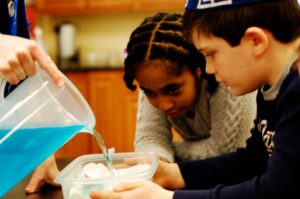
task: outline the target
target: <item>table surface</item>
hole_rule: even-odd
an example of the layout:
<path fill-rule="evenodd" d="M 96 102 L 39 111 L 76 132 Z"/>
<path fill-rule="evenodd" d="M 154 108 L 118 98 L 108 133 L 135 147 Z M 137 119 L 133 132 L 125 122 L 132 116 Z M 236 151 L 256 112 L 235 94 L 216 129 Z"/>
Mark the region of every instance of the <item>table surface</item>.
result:
<path fill-rule="evenodd" d="M 29 181 L 31 177 L 31 175 L 29 175 L 19 183 L 3 197 L 0 199 L 63 199 L 61 188 L 52 186 L 48 184 L 45 184 L 41 185 L 38 192 L 33 194 L 25 194 L 25 188 Z M 72 159 L 56 159 L 57 165 L 60 170 L 64 168 L 66 165 L 72 161 Z"/>

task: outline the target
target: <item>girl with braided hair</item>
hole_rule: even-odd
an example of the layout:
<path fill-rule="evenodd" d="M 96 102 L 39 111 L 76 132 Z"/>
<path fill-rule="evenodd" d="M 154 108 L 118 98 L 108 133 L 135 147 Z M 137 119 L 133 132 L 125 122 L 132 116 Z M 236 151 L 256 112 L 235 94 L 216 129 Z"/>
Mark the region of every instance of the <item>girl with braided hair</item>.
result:
<path fill-rule="evenodd" d="M 135 90 L 134 80 L 136 80 L 141 91 L 139 96 L 135 143 L 135 151 L 151 151 L 156 153 L 164 160 L 169 162 L 202 159 L 233 151 L 245 145 L 245 141 L 249 136 L 249 131 L 255 115 L 255 93 L 240 97 L 233 96 L 229 90 L 222 85 L 218 85 L 213 76 L 205 74 L 205 59 L 195 48 L 192 44 L 185 40 L 181 31 L 181 24 L 182 16 L 178 14 L 159 13 L 151 17 L 146 18 L 131 34 L 127 47 L 127 57 L 124 62 L 125 68 L 124 80 L 129 90 Z M 182 141 L 173 142 L 171 128 L 175 129 L 182 137 Z"/>

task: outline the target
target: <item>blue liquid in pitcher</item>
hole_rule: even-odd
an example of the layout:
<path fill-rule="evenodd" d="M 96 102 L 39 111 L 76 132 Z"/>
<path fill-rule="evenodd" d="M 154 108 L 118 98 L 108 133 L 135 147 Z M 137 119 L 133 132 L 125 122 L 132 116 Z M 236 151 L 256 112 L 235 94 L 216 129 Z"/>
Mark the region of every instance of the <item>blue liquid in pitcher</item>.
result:
<path fill-rule="evenodd" d="M 55 152 L 74 136 L 74 135 L 85 127 L 82 125 L 75 125 L 73 126 L 51 127 L 40 128 L 24 129 L 19 129 L 15 132 L 0 145 L 0 198 L 6 193 L 44 161 L 52 154 Z M 0 130 L 0 140 L 10 131 L 7 130 Z"/>

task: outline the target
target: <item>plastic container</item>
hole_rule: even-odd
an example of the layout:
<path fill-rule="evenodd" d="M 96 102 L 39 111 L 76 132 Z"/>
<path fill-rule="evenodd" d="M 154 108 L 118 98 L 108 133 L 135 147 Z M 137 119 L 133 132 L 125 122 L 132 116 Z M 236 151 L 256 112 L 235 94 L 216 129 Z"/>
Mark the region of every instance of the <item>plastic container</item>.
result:
<path fill-rule="evenodd" d="M 153 153 L 135 152 L 137 153 L 120 153 L 110 154 L 111 159 L 113 167 L 116 168 L 132 167 L 133 166 L 140 163 L 146 163 L 150 165 L 149 169 L 126 177 L 124 176 L 107 177 L 99 178 L 83 178 L 80 174 L 86 164 L 93 163 L 101 163 L 105 165 L 105 160 L 103 154 L 84 155 L 79 157 L 74 160 L 61 171 L 56 177 L 55 181 L 61 184 L 63 192 L 64 199 L 79 199 L 89 198 L 88 196 L 91 191 L 107 189 L 112 189 L 113 186 L 121 182 L 124 182 L 140 180 L 151 180 L 156 170 L 158 165 L 159 157 Z M 130 165 L 127 164 L 130 162 Z"/>
<path fill-rule="evenodd" d="M 95 120 L 94 115 L 86 101 L 72 83 L 64 76 L 65 86 L 58 88 L 43 71 L 38 71 L 36 75 L 28 78 L 21 84 L 10 94 L 5 98 L 5 102 L 0 105 L 0 188 L 0 197 L 1 197 L 45 160 L 73 137 L 78 132 L 87 130 L 91 131 L 95 124 Z"/>

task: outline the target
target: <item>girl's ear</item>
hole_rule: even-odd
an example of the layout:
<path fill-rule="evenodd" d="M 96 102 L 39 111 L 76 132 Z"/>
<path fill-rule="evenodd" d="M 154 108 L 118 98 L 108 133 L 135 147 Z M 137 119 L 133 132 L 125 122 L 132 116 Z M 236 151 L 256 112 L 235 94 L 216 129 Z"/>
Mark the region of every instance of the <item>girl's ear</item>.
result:
<path fill-rule="evenodd" d="M 201 76 L 201 70 L 198 66 L 198 68 L 196 68 L 196 75 L 199 79 Z"/>
<path fill-rule="evenodd" d="M 256 27 L 249 27 L 245 32 L 244 37 L 243 37 L 246 41 L 250 41 L 250 43 L 252 46 L 254 55 L 258 56 L 262 54 L 266 51 L 269 46 L 269 39 L 268 35 L 262 28 Z"/>

